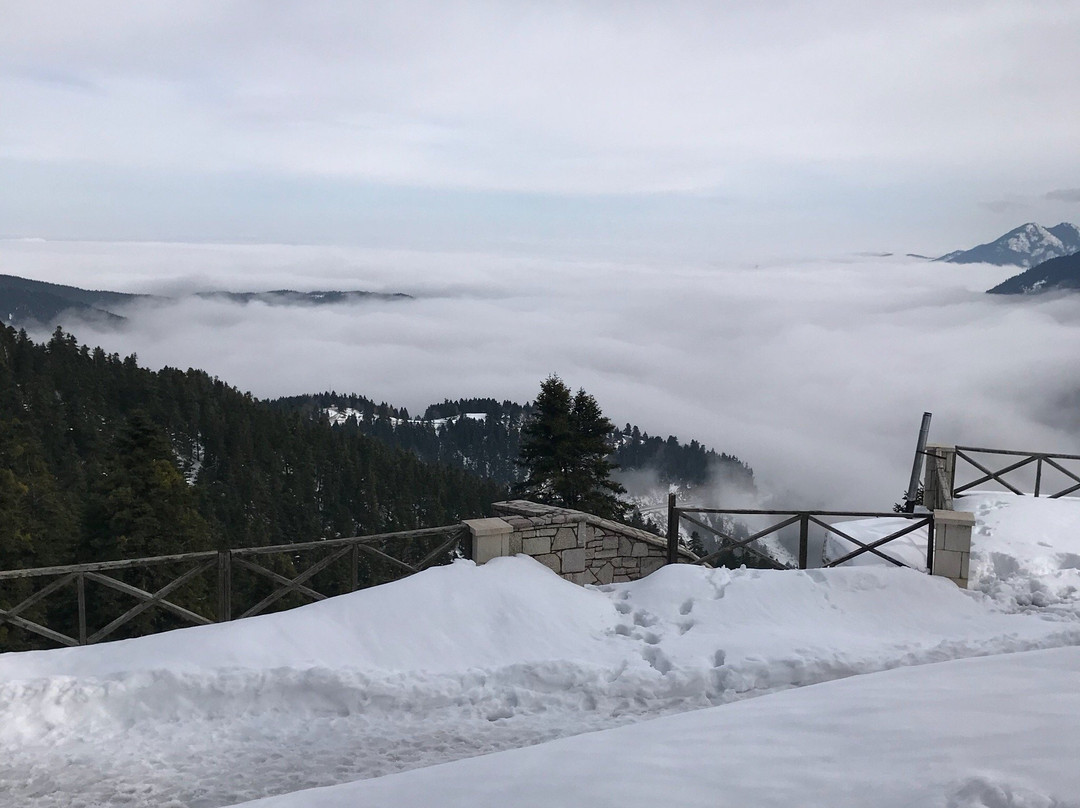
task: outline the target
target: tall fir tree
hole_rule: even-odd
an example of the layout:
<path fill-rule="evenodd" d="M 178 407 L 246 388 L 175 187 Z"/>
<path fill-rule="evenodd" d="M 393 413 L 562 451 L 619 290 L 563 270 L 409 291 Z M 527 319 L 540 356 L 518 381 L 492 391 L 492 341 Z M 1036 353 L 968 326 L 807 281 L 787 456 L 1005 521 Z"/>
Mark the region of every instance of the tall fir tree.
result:
<path fill-rule="evenodd" d="M 525 480 L 514 489 L 520 495 L 537 501 L 586 511 L 602 517 L 617 518 L 624 514 L 627 506 L 617 497 L 626 490 L 609 476 L 616 466 L 609 459 L 612 452 L 611 439 L 615 427 L 602 413 L 594 398 L 581 389 L 573 398 L 569 389 L 556 374 L 543 381 L 529 420 L 523 425 L 518 463 L 525 471 Z"/>

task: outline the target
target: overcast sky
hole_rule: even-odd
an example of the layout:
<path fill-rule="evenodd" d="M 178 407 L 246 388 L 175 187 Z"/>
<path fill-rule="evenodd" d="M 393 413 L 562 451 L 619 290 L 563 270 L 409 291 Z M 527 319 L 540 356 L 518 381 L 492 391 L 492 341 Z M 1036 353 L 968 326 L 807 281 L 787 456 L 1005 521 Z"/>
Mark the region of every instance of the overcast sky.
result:
<path fill-rule="evenodd" d="M 325 2 L 0 0 L 0 236 L 63 239 L 313 243 L 448 250 L 514 250 L 603 255 L 677 255 L 739 260 L 860 250 L 939 253 L 985 241 L 1024 221 L 1080 220 L 1080 3 L 1075 0 L 948 0 L 772 2 Z"/>

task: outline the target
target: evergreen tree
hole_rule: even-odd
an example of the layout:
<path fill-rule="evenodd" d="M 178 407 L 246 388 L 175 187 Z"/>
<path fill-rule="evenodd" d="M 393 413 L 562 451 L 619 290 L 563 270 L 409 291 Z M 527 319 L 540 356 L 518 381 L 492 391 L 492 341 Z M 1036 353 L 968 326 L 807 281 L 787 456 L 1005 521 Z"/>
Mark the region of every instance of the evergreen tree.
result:
<path fill-rule="evenodd" d="M 518 494 L 537 501 L 586 511 L 599 516 L 615 518 L 622 516 L 627 507 L 617 496 L 626 490 L 609 476 L 615 465 L 609 460 L 612 450 L 611 441 L 614 426 L 602 413 L 594 398 L 581 389 L 572 399 L 569 389 L 557 375 L 552 375 L 542 383 L 530 417 L 522 426 L 519 464 L 526 472 L 525 480 L 515 489 Z"/>

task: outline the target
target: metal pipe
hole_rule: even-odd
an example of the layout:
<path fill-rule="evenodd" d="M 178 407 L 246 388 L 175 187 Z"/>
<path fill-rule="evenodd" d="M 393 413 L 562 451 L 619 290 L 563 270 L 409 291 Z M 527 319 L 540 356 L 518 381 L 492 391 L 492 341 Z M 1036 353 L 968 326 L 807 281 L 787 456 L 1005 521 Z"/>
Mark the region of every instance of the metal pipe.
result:
<path fill-rule="evenodd" d="M 925 452 L 932 414 L 924 411 L 921 425 L 909 484 L 905 498 L 905 508 L 909 513 L 913 512 L 916 502 L 919 481 L 922 475 Z"/>

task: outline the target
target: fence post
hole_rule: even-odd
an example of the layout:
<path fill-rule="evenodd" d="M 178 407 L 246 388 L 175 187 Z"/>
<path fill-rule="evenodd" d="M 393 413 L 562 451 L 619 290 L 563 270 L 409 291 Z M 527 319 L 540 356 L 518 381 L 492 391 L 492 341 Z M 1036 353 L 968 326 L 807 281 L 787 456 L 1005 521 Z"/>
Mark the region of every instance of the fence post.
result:
<path fill-rule="evenodd" d="M 79 645 L 87 645 L 87 622 L 85 592 L 85 576 L 80 573 L 77 577 L 78 624 L 79 636 Z"/>
<path fill-rule="evenodd" d="M 1036 498 L 1040 496 L 1041 479 L 1042 473 L 1043 457 L 1039 456 L 1037 459 L 1035 484 L 1034 487 L 1034 495 Z"/>
<path fill-rule="evenodd" d="M 934 575 L 935 530 L 934 512 L 931 511 L 927 518 L 927 538 L 926 565 L 928 574 Z"/>
<path fill-rule="evenodd" d="M 231 609 L 231 550 L 218 550 L 218 605 L 217 618 L 218 622 L 224 622 L 232 620 Z"/>
<path fill-rule="evenodd" d="M 674 564 L 678 562 L 679 537 L 679 524 L 680 518 L 679 511 L 676 505 L 676 494 L 672 491 L 668 496 L 667 548 L 667 564 Z"/>
<path fill-rule="evenodd" d="M 804 513 L 799 516 L 799 529 L 800 533 L 799 540 L 799 569 L 804 570 L 808 568 L 808 547 L 809 525 L 809 515 Z"/>
<path fill-rule="evenodd" d="M 359 586 L 358 574 L 358 570 L 360 558 L 360 550 L 358 542 L 351 545 L 350 560 L 350 592 L 354 592 L 358 590 Z"/>

